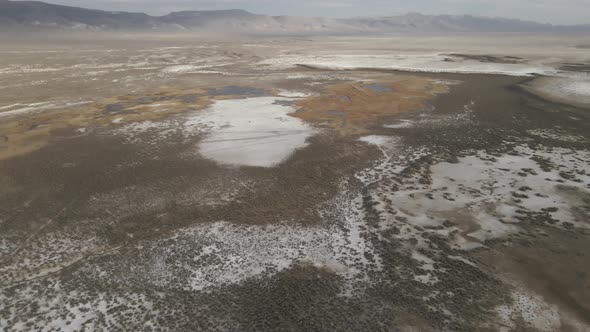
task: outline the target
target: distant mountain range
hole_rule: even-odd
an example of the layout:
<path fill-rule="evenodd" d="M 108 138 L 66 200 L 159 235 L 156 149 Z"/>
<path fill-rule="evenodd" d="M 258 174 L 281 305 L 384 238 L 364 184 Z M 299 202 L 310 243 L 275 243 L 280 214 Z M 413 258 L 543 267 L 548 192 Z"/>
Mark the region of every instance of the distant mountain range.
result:
<path fill-rule="evenodd" d="M 590 32 L 590 25 L 562 26 L 510 19 L 482 17 L 466 15 L 459 16 L 449 15 L 430 16 L 415 13 L 398 16 L 354 18 L 317 18 L 286 16 L 273 16 L 253 14 L 243 10 L 197 11 L 174 12 L 164 16 L 152 16 L 142 13 L 104 11 L 57 5 L 34 1 L 18 1 L 0 0 L 0 29 L 6 31 L 27 29 L 32 30 L 86 30 L 109 31 L 115 30 L 138 31 L 154 30 L 159 31 L 178 31 L 231 32 L 255 34 L 347 34 L 412 33 L 485 32 L 510 32 L 553 33 Z"/>

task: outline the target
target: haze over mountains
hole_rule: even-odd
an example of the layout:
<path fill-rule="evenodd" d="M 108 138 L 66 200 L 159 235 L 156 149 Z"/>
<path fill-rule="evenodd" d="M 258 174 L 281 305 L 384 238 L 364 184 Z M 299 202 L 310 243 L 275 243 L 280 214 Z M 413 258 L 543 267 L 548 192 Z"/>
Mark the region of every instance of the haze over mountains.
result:
<path fill-rule="evenodd" d="M 590 32 L 590 25 L 562 26 L 510 19 L 469 16 L 469 15 L 458 16 L 446 15 L 433 16 L 414 13 L 400 16 L 345 18 L 321 18 L 259 15 L 242 10 L 192 11 L 175 12 L 162 16 L 152 16 L 142 13 L 104 11 L 57 5 L 34 1 L 18 1 L 0 0 L 0 30 L 36 30 L 40 29 L 109 31 L 113 30 L 138 31 L 191 31 L 232 32 L 262 34 L 348 34 L 412 32 L 423 33 L 434 32 L 551 32 Z"/>

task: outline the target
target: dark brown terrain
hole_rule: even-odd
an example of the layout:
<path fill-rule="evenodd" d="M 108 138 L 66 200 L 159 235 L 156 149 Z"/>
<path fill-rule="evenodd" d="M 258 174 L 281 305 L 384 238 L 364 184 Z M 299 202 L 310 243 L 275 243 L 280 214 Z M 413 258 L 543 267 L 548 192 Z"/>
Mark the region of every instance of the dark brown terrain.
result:
<path fill-rule="evenodd" d="M 514 40 L 487 40 L 488 46 L 476 53 L 468 41 L 419 40 L 384 44 L 382 40 L 356 39 L 214 41 L 170 36 L 156 40 L 101 37 L 92 43 L 77 39 L 34 43 L 22 41 L 0 47 L 0 329 L 8 331 L 113 331 L 117 330 L 170 331 L 590 331 L 590 112 L 583 99 L 589 97 L 583 50 L 557 61 L 542 42 L 518 46 Z M 505 54 L 491 53 L 495 41 L 505 48 Z M 583 43 L 566 40 L 565 48 Z"/>

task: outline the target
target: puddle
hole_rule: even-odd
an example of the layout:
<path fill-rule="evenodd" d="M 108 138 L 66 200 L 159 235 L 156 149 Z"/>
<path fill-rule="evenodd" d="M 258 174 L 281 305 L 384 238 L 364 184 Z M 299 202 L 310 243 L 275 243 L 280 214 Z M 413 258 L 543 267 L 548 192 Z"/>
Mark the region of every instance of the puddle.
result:
<path fill-rule="evenodd" d="M 392 92 L 394 90 L 386 86 L 379 84 L 369 84 L 364 86 L 367 89 L 373 92 L 382 93 L 388 92 Z"/>
<path fill-rule="evenodd" d="M 110 104 L 105 106 L 105 113 L 116 113 L 120 112 L 126 108 L 125 105 L 121 104 Z"/>
<path fill-rule="evenodd" d="M 207 94 L 211 96 L 235 95 L 253 95 L 260 96 L 265 94 L 265 91 L 261 89 L 249 87 L 235 86 L 226 86 L 221 88 L 212 88 L 207 91 Z"/>

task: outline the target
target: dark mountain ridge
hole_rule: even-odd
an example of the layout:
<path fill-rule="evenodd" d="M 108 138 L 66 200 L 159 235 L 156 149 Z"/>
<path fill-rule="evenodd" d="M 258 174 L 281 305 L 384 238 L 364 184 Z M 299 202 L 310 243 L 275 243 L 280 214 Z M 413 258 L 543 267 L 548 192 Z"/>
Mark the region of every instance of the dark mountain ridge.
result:
<path fill-rule="evenodd" d="M 321 34 L 394 33 L 429 32 L 436 33 L 459 32 L 525 32 L 529 33 L 542 32 L 554 33 L 567 32 L 590 32 L 590 25 L 562 26 L 510 19 L 482 17 L 466 15 L 440 15 L 436 16 L 413 13 L 399 16 L 348 18 L 321 18 L 257 15 L 244 10 L 190 11 L 173 12 L 163 16 L 152 16 L 142 13 L 97 10 L 51 4 L 37 1 L 20 1 L 0 0 L 0 29 L 28 29 L 89 30 L 110 31 L 114 30 L 143 31 L 198 31 L 283 34 L 299 34 L 314 33 Z"/>

